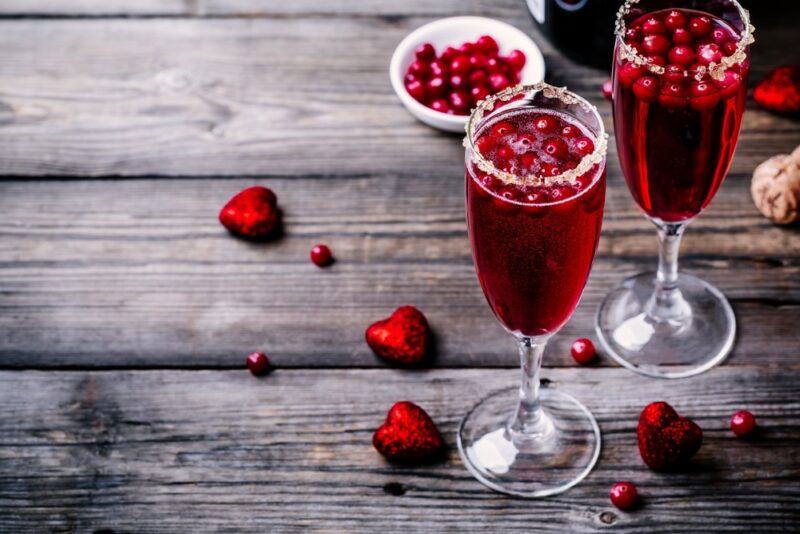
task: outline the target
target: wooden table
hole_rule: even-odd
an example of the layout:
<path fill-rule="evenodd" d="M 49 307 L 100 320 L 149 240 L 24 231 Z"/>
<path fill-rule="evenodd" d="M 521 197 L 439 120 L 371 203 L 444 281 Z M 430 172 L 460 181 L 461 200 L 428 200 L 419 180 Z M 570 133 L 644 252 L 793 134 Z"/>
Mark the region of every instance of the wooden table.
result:
<path fill-rule="evenodd" d="M 467 473 L 454 450 L 456 423 L 480 395 L 516 380 L 514 346 L 490 314 L 474 276 L 463 216 L 463 151 L 458 137 L 441 134 L 414 121 L 392 93 L 386 72 L 391 51 L 408 31 L 434 18 L 462 13 L 492 16 L 533 32 L 522 0 L 294 0 L 168 0 L 55 2 L 46 0 L 4 0 L 0 8 L 0 279 L 0 532 L 286 531 L 592 531 L 664 532 L 797 530 L 800 519 L 800 231 L 773 226 L 759 215 L 749 198 L 749 177 L 759 161 L 800 144 L 800 123 L 749 106 L 731 174 L 709 210 L 692 225 L 683 245 L 682 267 L 718 285 L 734 305 L 739 327 L 736 349 L 723 365 L 697 378 L 667 382 L 636 376 L 604 359 L 595 367 L 577 369 L 567 353 L 571 339 L 592 334 L 593 314 L 602 296 L 622 277 L 654 266 L 655 232 L 636 210 L 623 183 L 614 147 L 610 148 L 607 211 L 599 252 L 583 301 L 572 320 L 547 350 L 545 377 L 585 401 L 602 425 L 604 447 L 598 466 L 582 484 L 563 495 L 533 502 L 490 493 Z M 647 402 L 664 399 L 697 421 L 705 430 L 705 442 L 690 470 L 666 475 L 647 470 L 637 453 L 635 431 L 638 413 Z M 369 440 L 391 404 L 407 398 L 427 408 L 449 441 L 449 460 L 433 466 L 404 469 L 387 464 L 373 449 Z M 439 344 L 429 370 L 390 369 L 372 355 L 362 338 L 365 326 L 403 304 L 415 304 L 428 315 Z M 215 219 L 219 208 L 237 190 L 256 183 L 275 189 L 285 210 L 286 236 L 275 243 L 251 244 L 231 238 Z M 799 60 L 796 19 L 775 10 L 759 14 L 754 79 L 781 63 Z M 549 82 L 568 85 L 597 104 L 610 127 L 610 108 L 598 91 L 607 74 L 568 62 L 537 36 L 547 58 Z M 607 500 L 610 484 L 627 478 L 639 484 L 645 504 L 633 513 L 619 512 Z M 729 416 L 742 407 L 755 411 L 764 431 L 753 441 L 736 440 L 727 428 Z M 242 367 L 245 354 L 265 350 L 280 369 L 256 380 Z M 318 240 L 331 244 L 339 262 L 322 272 L 308 261 L 308 249 Z"/>

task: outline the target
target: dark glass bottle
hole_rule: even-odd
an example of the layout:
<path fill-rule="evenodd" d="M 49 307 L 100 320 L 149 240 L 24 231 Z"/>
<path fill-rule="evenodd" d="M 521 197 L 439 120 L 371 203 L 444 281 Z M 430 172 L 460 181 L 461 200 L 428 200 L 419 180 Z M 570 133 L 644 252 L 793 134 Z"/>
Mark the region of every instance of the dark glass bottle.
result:
<path fill-rule="evenodd" d="M 614 46 L 614 23 L 617 11 L 624 0 L 526 0 L 528 8 L 536 25 L 557 49 L 575 61 L 593 66 L 609 69 L 611 64 Z"/>

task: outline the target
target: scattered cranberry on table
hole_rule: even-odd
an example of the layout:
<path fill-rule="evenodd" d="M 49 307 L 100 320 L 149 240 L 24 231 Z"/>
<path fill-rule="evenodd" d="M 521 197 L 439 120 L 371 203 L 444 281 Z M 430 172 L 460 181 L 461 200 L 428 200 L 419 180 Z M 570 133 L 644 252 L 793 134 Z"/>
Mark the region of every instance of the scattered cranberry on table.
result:
<path fill-rule="evenodd" d="M 415 50 L 415 58 L 406 71 L 404 82 L 405 87 L 410 96 L 424 105 L 441 113 L 460 115 L 467 115 L 470 109 L 487 96 L 519 83 L 520 73 L 526 62 L 526 55 L 521 50 L 513 50 L 506 56 L 500 56 L 497 43 L 493 37 L 484 34 L 474 42 L 466 42 L 457 47 L 447 47 L 438 57 L 432 43 L 423 43 Z"/>
<path fill-rule="evenodd" d="M 316 265 L 321 268 L 327 267 L 333 263 L 333 257 L 331 249 L 326 244 L 317 244 L 310 250 L 310 260 Z"/>
<path fill-rule="evenodd" d="M 267 357 L 263 353 L 255 352 L 247 356 L 246 360 L 246 364 L 251 373 L 256 376 L 260 376 L 266 374 L 270 369 L 270 363 Z"/>
<path fill-rule="evenodd" d="M 610 499 L 613 505 L 622 510 L 627 510 L 631 508 L 636 504 L 638 497 L 638 492 L 636 486 L 631 482 L 626 481 L 614 483 L 610 491 Z"/>
<path fill-rule="evenodd" d="M 584 338 L 580 338 L 573 343 L 571 349 L 571 355 L 579 364 L 584 365 L 591 363 L 596 357 L 596 350 L 591 340 Z"/>
<path fill-rule="evenodd" d="M 611 79 L 607 79 L 603 84 L 601 90 L 604 98 L 608 100 L 612 100 L 613 90 L 613 82 Z"/>
<path fill-rule="evenodd" d="M 744 410 L 737 412 L 731 417 L 730 426 L 734 434 L 738 437 L 746 437 L 752 434 L 756 428 L 756 418 L 751 412 Z"/>

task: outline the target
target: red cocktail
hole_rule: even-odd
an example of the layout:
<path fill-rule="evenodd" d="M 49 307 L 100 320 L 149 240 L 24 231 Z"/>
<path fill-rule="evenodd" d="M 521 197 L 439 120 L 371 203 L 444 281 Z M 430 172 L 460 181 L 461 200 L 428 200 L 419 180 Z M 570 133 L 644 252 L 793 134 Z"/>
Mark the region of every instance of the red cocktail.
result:
<path fill-rule="evenodd" d="M 666 222 L 681 222 L 696 216 L 709 204 L 727 174 L 735 149 L 746 100 L 749 65 L 747 59 L 727 65 L 721 64 L 722 59 L 735 53 L 742 35 L 727 22 L 712 14 L 686 9 L 665 9 L 642 15 L 627 25 L 624 43 L 649 61 L 649 65 L 637 64 L 622 43 L 617 47 L 614 69 L 614 120 L 620 162 L 630 190 L 636 202 L 649 217 Z M 662 72 L 652 72 L 650 65 L 658 66 Z"/>
<path fill-rule="evenodd" d="M 605 193 L 604 166 L 597 164 L 576 180 L 529 184 L 505 183 L 499 178 L 478 169 L 473 161 L 469 161 L 467 172 L 467 219 L 477 274 L 486 298 L 498 319 L 512 333 L 525 336 L 539 336 L 557 331 L 573 313 L 585 285 L 600 235 Z M 483 126 L 477 134 L 476 147 L 484 150 L 483 156 L 497 167 L 515 174 L 552 176 L 575 168 L 581 160 L 595 150 L 596 135 L 567 114 L 532 108 L 501 114 Z"/>
<path fill-rule="evenodd" d="M 466 141 L 466 195 L 468 227 L 477 274 L 483 291 L 497 318 L 519 341 L 522 375 L 522 386 L 495 392 L 476 405 L 461 422 L 458 438 L 459 451 L 466 466 L 482 483 L 498 491 L 528 497 L 539 497 L 562 492 L 585 478 L 599 457 L 600 432 L 590 412 L 578 400 L 550 388 L 539 391 L 539 375 L 545 343 L 572 315 L 586 283 L 598 243 L 604 206 L 606 136 L 597 109 L 572 93 L 543 84 L 504 91 L 480 103 L 470 118 Z"/>
<path fill-rule="evenodd" d="M 660 245 L 658 270 L 628 278 L 608 295 L 598 311 L 596 330 L 608 354 L 624 366 L 651 376 L 678 378 L 703 372 L 721 361 L 731 350 L 735 337 L 735 319 L 729 303 L 717 289 L 698 278 L 678 272 L 677 261 L 681 237 L 688 223 L 707 207 L 719 189 L 731 165 L 746 102 L 750 47 L 753 40 L 749 15 L 736 0 L 627 0 L 619 10 L 616 33 L 613 98 L 615 134 L 622 169 L 634 200 L 658 229 Z"/>

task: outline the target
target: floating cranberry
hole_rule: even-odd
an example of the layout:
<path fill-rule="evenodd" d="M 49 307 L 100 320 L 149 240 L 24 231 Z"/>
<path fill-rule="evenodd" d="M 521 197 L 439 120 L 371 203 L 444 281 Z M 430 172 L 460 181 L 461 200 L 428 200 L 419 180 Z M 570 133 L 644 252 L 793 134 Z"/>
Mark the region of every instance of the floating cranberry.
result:
<path fill-rule="evenodd" d="M 406 89 L 410 96 L 416 100 L 423 103 L 426 101 L 427 97 L 426 89 L 424 84 L 418 80 L 414 80 L 406 84 Z"/>
<path fill-rule="evenodd" d="M 643 39 L 641 47 L 645 53 L 655 55 L 660 55 L 665 53 L 669 50 L 671 43 L 669 39 L 663 35 L 658 34 L 654 35 L 648 35 Z"/>
<path fill-rule="evenodd" d="M 246 361 L 246 366 L 254 376 L 260 376 L 266 374 L 270 369 L 270 364 L 268 358 L 262 353 L 256 352 L 247 356 Z"/>
<path fill-rule="evenodd" d="M 432 44 L 428 43 L 423 43 L 416 48 L 415 55 L 416 59 L 422 61 L 429 62 L 433 60 L 436 56 L 434 48 Z"/>
<path fill-rule="evenodd" d="M 720 88 L 720 94 L 721 98 L 728 98 L 734 95 L 738 92 L 741 79 L 741 75 L 733 70 L 729 70 L 724 73 L 722 80 L 714 80 L 715 85 Z"/>
<path fill-rule="evenodd" d="M 543 163 L 541 169 L 542 176 L 547 177 L 551 177 L 558 176 L 562 172 L 560 167 L 556 164 L 548 163 Z"/>
<path fill-rule="evenodd" d="M 701 64 L 708 65 L 711 63 L 719 63 L 723 56 L 719 45 L 713 43 L 702 45 L 698 48 L 697 57 L 698 55 L 698 60 Z"/>
<path fill-rule="evenodd" d="M 496 155 L 497 159 L 505 161 L 512 159 L 515 155 L 514 150 L 507 146 L 502 146 L 497 150 Z"/>
<path fill-rule="evenodd" d="M 645 76 L 636 81 L 633 86 L 633 91 L 638 99 L 644 102 L 652 102 L 658 98 L 660 86 L 658 79 L 652 76 Z"/>
<path fill-rule="evenodd" d="M 590 138 L 583 136 L 577 140 L 575 144 L 575 148 L 578 154 L 582 156 L 586 156 L 592 153 L 595 147 L 593 142 Z"/>
<path fill-rule="evenodd" d="M 610 491 L 610 500 L 614 506 L 621 510 L 627 510 L 631 508 L 636 504 L 638 497 L 638 492 L 636 486 L 631 482 L 626 481 L 614 483 Z"/>
<path fill-rule="evenodd" d="M 645 68 L 634 63 L 626 63 L 620 68 L 619 79 L 623 86 L 628 87 L 632 86 L 645 72 Z"/>
<path fill-rule="evenodd" d="M 653 35 L 662 34 L 666 33 L 666 27 L 662 21 L 656 17 L 649 17 L 642 25 L 642 30 L 645 35 Z"/>
<path fill-rule="evenodd" d="M 498 92 L 503 90 L 510 86 L 510 83 L 508 79 L 505 75 L 498 73 L 494 73 L 489 76 L 489 85 L 493 91 Z"/>
<path fill-rule="evenodd" d="M 498 196 L 507 201 L 519 201 L 521 198 L 521 194 L 517 187 L 512 185 L 508 185 L 501 188 L 498 192 Z"/>
<path fill-rule="evenodd" d="M 746 437 L 752 434 L 756 428 L 756 418 L 751 412 L 744 410 L 736 412 L 731 418 L 730 423 L 730 428 L 737 437 Z"/>
<path fill-rule="evenodd" d="M 570 351 L 572 356 L 578 364 L 585 365 L 591 363 L 596 357 L 597 353 L 594 345 L 590 339 L 585 338 L 581 338 L 574 341 Z"/>
<path fill-rule="evenodd" d="M 693 109 L 700 111 L 710 110 L 716 106 L 719 101 L 720 96 L 716 87 L 708 81 L 700 81 L 692 84 L 690 90 L 690 104 Z"/>
<path fill-rule="evenodd" d="M 574 191 L 569 185 L 563 185 L 552 188 L 549 190 L 550 200 L 553 201 L 559 201 L 564 200 L 568 198 L 572 195 Z"/>
<path fill-rule="evenodd" d="M 722 45 L 722 49 L 726 56 L 729 56 L 735 53 L 738 47 L 738 43 L 734 41 L 731 41 L 727 42 Z"/>
<path fill-rule="evenodd" d="M 717 45 L 722 45 L 731 40 L 730 34 L 723 28 L 715 28 L 712 32 L 712 39 Z"/>
<path fill-rule="evenodd" d="M 679 82 L 666 81 L 666 83 L 662 84 L 661 91 L 659 98 L 659 103 L 667 109 L 675 110 L 684 108 L 687 104 L 687 91 L 683 83 Z"/>
<path fill-rule="evenodd" d="M 313 263 L 319 267 L 325 267 L 330 265 L 334 259 L 330 248 L 324 244 L 317 244 L 310 250 L 310 257 Z"/>
<path fill-rule="evenodd" d="M 558 123 L 556 119 L 552 116 L 548 115 L 542 115 L 534 119 L 534 127 L 539 133 L 547 134 L 555 132 L 558 127 Z"/>
<path fill-rule="evenodd" d="M 604 97 L 608 100 L 612 100 L 613 94 L 613 82 L 611 79 L 607 79 L 603 84 L 601 88 L 601 91 Z"/>
<path fill-rule="evenodd" d="M 709 18 L 704 16 L 695 17 L 690 20 L 688 27 L 690 32 L 697 38 L 702 38 L 708 35 L 712 30 L 713 25 Z"/>
<path fill-rule="evenodd" d="M 689 45 L 694 42 L 694 38 L 691 32 L 684 28 L 675 29 L 672 35 L 672 42 L 676 45 Z"/>
<path fill-rule="evenodd" d="M 475 140 L 475 145 L 479 153 L 486 156 L 489 152 L 495 145 L 495 137 L 491 135 L 484 135 Z"/>
<path fill-rule="evenodd" d="M 686 26 L 687 20 L 686 16 L 682 12 L 673 10 L 667 16 L 664 21 L 665 26 L 669 29 L 672 30 L 682 29 Z"/>
<path fill-rule="evenodd" d="M 581 132 L 575 125 L 567 124 L 562 128 L 560 133 L 562 137 L 567 139 L 574 138 L 579 136 Z"/>
<path fill-rule="evenodd" d="M 498 45 L 494 38 L 488 35 L 482 35 L 476 42 L 476 47 L 483 52 L 489 55 L 496 55 L 498 51 Z"/>
<path fill-rule="evenodd" d="M 462 91 L 454 91 L 450 92 L 448 99 L 451 107 L 454 111 L 459 112 L 466 112 L 469 108 L 469 99 L 466 94 Z"/>
<path fill-rule="evenodd" d="M 493 125 L 491 131 L 492 135 L 500 137 L 511 134 L 516 132 L 516 127 L 511 123 L 507 121 L 499 121 Z"/>
<path fill-rule="evenodd" d="M 635 28 L 628 28 L 625 35 L 626 37 L 626 42 L 630 43 L 634 43 L 640 41 L 642 37 L 641 29 Z"/>
<path fill-rule="evenodd" d="M 427 94 L 431 97 L 436 97 L 440 96 L 445 93 L 446 88 L 446 84 L 445 80 L 441 77 L 436 76 L 428 80 L 427 85 Z"/>
<path fill-rule="evenodd" d="M 430 103 L 430 107 L 435 111 L 442 113 L 447 113 L 450 111 L 450 107 L 448 103 L 445 99 L 439 98 L 434 100 Z"/>
<path fill-rule="evenodd" d="M 526 153 L 521 155 L 519 159 L 520 161 L 520 165 L 524 168 L 531 170 L 537 164 L 538 160 L 534 154 L 530 153 Z"/>
<path fill-rule="evenodd" d="M 534 204 L 543 202 L 545 200 L 544 196 L 541 192 L 533 191 L 529 191 L 523 196 L 523 200 L 528 203 Z"/>
<path fill-rule="evenodd" d="M 558 160 L 563 160 L 568 156 L 569 148 L 564 140 L 556 137 L 552 137 L 547 139 L 542 146 L 543 151 L 548 155 Z"/>
<path fill-rule="evenodd" d="M 684 68 L 678 65 L 668 65 L 665 69 L 662 79 L 665 82 L 683 82 L 686 77 L 686 72 Z"/>
<path fill-rule="evenodd" d="M 522 69 L 526 63 L 526 56 L 521 50 L 515 49 L 510 52 L 506 58 L 507 63 L 514 69 L 518 71 Z"/>
<path fill-rule="evenodd" d="M 686 67 L 694 63 L 696 57 L 694 51 L 691 47 L 683 45 L 672 47 L 669 53 L 669 61 L 673 64 L 680 65 Z"/>

